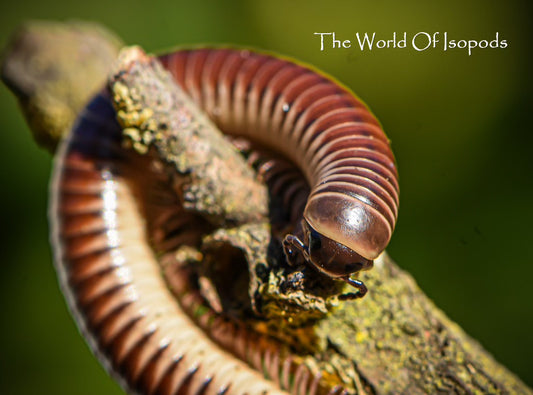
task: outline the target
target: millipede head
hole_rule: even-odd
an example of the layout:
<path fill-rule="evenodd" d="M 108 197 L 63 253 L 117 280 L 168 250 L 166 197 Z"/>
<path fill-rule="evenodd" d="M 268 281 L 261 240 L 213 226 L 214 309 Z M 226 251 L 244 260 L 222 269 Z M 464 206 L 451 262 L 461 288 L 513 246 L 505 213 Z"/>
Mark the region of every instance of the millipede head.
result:
<path fill-rule="evenodd" d="M 331 277 L 338 278 L 345 277 L 358 272 L 372 267 L 373 261 L 365 258 L 350 248 L 335 240 L 317 231 L 304 219 L 302 222 L 305 243 L 307 241 L 308 260 L 313 266 L 321 272 Z"/>

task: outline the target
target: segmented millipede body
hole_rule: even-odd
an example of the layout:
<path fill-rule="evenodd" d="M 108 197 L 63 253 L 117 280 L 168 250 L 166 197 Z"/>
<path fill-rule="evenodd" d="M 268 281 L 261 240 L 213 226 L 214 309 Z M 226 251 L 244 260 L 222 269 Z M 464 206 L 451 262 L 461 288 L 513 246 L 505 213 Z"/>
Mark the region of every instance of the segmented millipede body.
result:
<path fill-rule="evenodd" d="M 280 394 L 290 392 L 295 394 L 342 393 L 342 388 L 323 389 L 319 385 L 320 375 L 295 362 L 293 357 L 281 354 L 275 346 L 269 346 L 233 323 L 204 318 L 194 322 L 183 309 L 196 305 L 191 295 L 177 304 L 161 276 L 160 267 L 146 238 L 146 213 L 138 203 L 136 197 L 143 189 L 156 187 L 165 177 L 122 146 L 120 129 L 107 94 L 100 94 L 86 108 L 57 154 L 51 189 L 50 219 L 56 264 L 63 290 L 78 324 L 96 353 L 129 391 L 150 394 Z M 220 49 L 199 49 L 173 53 L 159 58 L 176 80 L 225 133 L 247 138 L 258 144 L 281 153 L 300 168 L 310 187 L 299 234 L 286 239 L 285 248 L 289 258 L 299 254 L 325 274 L 342 279 L 364 291 L 356 280 L 349 279 L 349 275 L 368 267 L 388 243 L 396 221 L 398 206 L 398 185 L 395 163 L 388 141 L 376 119 L 354 95 L 331 79 L 308 68 L 277 57 L 242 50 Z M 171 236 L 170 246 L 193 242 L 200 236 L 187 226 L 188 216 L 179 209 L 161 214 L 167 219 L 154 219 L 151 223 L 172 222 L 183 231 Z"/>
<path fill-rule="evenodd" d="M 397 170 L 389 142 L 379 123 L 362 102 L 350 92 L 329 78 L 306 67 L 278 58 L 246 51 L 204 49 L 178 52 L 162 57 L 161 61 L 185 90 L 225 133 L 245 137 L 263 146 L 279 152 L 296 164 L 305 176 L 311 189 L 304 211 L 301 226 L 294 235 L 288 235 L 284 241 L 285 253 L 290 263 L 299 256 L 325 274 L 345 281 L 360 290 L 354 297 L 363 297 L 367 290 L 362 282 L 350 278 L 351 274 L 372 267 L 373 260 L 384 250 L 392 235 L 398 213 L 399 191 Z"/>

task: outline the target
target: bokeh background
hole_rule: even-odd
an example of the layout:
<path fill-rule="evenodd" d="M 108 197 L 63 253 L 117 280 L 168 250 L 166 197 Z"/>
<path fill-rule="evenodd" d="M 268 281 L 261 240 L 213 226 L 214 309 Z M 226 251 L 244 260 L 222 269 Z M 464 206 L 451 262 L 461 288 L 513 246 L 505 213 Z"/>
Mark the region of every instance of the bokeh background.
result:
<path fill-rule="evenodd" d="M 533 385 L 533 206 L 532 47 L 531 8 L 526 1 L 487 2 L 483 0 L 426 2 L 374 1 L 371 5 L 353 1 L 272 0 L 268 1 L 91 1 L 87 2 L 20 0 L 0 4 L 0 47 L 4 47 L 12 30 L 25 19 L 80 19 L 98 21 L 117 33 L 127 44 L 139 44 L 151 52 L 187 43 L 230 43 L 275 51 L 312 64 L 335 76 L 359 94 L 378 116 L 391 139 L 399 164 L 401 179 L 401 206 L 399 224 L 388 251 L 403 268 L 412 273 L 423 290 L 453 319 L 529 385 Z M 0 167 L 2 223 L 0 289 L 0 394 L 121 394 L 120 390 L 93 358 L 70 318 L 55 278 L 48 241 L 46 210 L 51 157 L 33 143 L 14 98 L 3 85 L 0 89 Z M 497 31 L 509 43 L 508 48 L 476 50 L 469 57 L 466 50 L 377 50 L 362 53 L 356 49 L 319 52 L 319 41 L 313 32 L 331 32 L 354 41 L 356 32 L 375 32 L 386 39 L 393 33 L 446 32 L 458 39 L 493 39 Z"/>

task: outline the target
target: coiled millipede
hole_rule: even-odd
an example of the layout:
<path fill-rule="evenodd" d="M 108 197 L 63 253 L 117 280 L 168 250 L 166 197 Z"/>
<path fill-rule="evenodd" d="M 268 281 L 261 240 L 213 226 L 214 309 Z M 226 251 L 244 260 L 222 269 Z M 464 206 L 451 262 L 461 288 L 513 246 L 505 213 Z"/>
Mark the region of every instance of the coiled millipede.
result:
<path fill-rule="evenodd" d="M 210 312 L 194 322 L 181 310 L 202 303 L 191 293 L 177 304 L 165 286 L 154 254 L 146 240 L 145 223 L 135 203 L 135 183 L 158 183 L 158 178 L 141 176 L 146 164 L 134 162 L 121 143 L 121 134 L 113 108 L 105 94 L 100 94 L 87 107 L 57 155 L 51 193 L 50 213 L 56 262 L 64 292 L 82 330 L 103 361 L 124 380 L 123 386 L 129 390 L 149 394 L 275 394 L 287 391 L 298 394 L 341 393 L 343 388 L 324 389 L 320 385 L 320 375 L 297 363 L 297 358 L 279 353 L 274 345 L 265 342 L 238 325 Z M 310 189 L 301 224 L 283 243 L 290 262 L 301 257 L 325 275 L 343 280 L 359 289 L 357 296 L 365 295 L 366 288 L 360 281 L 350 279 L 350 274 L 369 268 L 388 243 L 395 225 L 398 209 L 398 184 L 395 162 L 388 141 L 377 120 L 351 92 L 322 74 L 284 59 L 242 50 L 220 49 L 200 49 L 176 52 L 159 58 L 179 84 L 225 133 L 245 137 L 260 145 L 278 152 L 296 164 L 305 176 Z M 175 240 L 183 241 L 188 237 L 185 233 Z M 209 340 L 198 326 L 209 332 Z M 223 346 L 226 350 L 213 346 L 213 342 Z"/>

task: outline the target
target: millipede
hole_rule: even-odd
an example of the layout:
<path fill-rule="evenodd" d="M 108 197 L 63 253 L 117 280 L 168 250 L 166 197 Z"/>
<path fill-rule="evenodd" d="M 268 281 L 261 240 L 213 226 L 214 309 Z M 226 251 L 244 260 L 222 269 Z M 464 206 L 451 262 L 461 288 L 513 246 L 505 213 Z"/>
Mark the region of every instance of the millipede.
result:
<path fill-rule="evenodd" d="M 206 337 L 201 330 L 216 332 L 211 324 L 194 322 L 184 310 L 200 302 L 183 301 L 177 304 L 162 278 L 155 255 L 146 239 L 145 221 L 135 201 L 136 182 L 151 186 L 165 179 L 156 173 L 141 176 L 146 167 L 121 144 L 121 132 L 108 94 L 100 93 L 88 105 L 56 155 L 50 203 L 51 232 L 56 264 L 63 290 L 78 324 L 94 351 L 128 391 L 145 394 L 338 394 L 347 392 L 341 387 L 323 388 L 320 383 L 320 373 L 298 364 L 293 356 L 279 352 L 277 346 L 254 346 L 254 335 L 230 322 L 219 325 L 225 329 Z M 294 231 L 284 237 L 283 246 L 288 263 L 305 262 L 325 276 L 344 281 L 357 289 L 349 298 L 360 298 L 368 291 L 362 281 L 350 277 L 372 267 L 373 261 L 387 247 L 396 223 L 399 201 L 398 173 L 390 144 L 379 122 L 356 96 L 333 79 L 309 67 L 272 55 L 237 49 L 195 49 L 178 51 L 158 58 L 179 84 L 225 134 L 247 139 L 286 158 L 301 171 L 309 187 L 309 193 L 294 219 Z M 201 237 L 192 230 L 177 236 L 171 244 L 175 246 Z M 183 225 L 188 219 L 186 212 L 178 226 L 184 229 L 193 229 Z"/>

